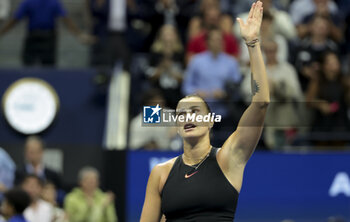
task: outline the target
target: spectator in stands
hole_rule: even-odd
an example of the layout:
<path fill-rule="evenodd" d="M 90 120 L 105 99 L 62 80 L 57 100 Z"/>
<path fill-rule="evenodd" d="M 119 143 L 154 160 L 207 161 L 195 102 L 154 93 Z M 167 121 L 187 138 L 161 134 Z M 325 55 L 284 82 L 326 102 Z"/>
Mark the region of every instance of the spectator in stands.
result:
<path fill-rule="evenodd" d="M 1 202 L 3 193 L 7 191 L 8 189 L 12 188 L 14 182 L 15 176 L 15 171 L 16 167 L 15 164 L 12 159 L 5 150 L 0 147 L 0 204 Z"/>
<path fill-rule="evenodd" d="M 8 21 L 2 29 L 0 29 L 0 37 L 14 27 L 18 22 L 24 18 L 28 18 L 28 32 L 24 44 L 24 48 L 22 56 L 23 64 L 27 66 L 41 65 L 46 66 L 54 66 L 56 61 L 56 45 L 57 35 L 56 24 L 57 18 L 62 18 L 63 22 L 70 32 L 78 38 L 82 43 L 90 43 L 93 41 L 93 37 L 82 32 L 73 22 L 68 16 L 60 1 L 61 0 L 23 0 L 19 6 L 13 18 Z"/>
<path fill-rule="evenodd" d="M 1 25 L 2 21 L 6 20 L 8 17 L 10 13 L 10 1 L 8 0 L 0 0 L 0 23 Z"/>
<path fill-rule="evenodd" d="M 127 29 L 127 7 L 134 1 L 126 0 L 86 0 L 88 20 L 92 35 L 97 36 L 97 41 L 92 46 L 90 56 L 90 64 L 95 67 L 102 67 L 112 68 L 118 60 L 122 62 L 125 70 L 129 70 L 130 60 L 130 51 L 125 37 L 125 33 Z"/>
<path fill-rule="evenodd" d="M 239 51 L 239 46 L 237 41 L 231 31 L 227 32 L 227 28 L 222 27 L 220 24 L 221 21 L 225 21 L 223 22 L 228 23 L 231 28 L 233 23 L 226 20 L 221 20 L 221 13 L 217 5 L 212 7 L 205 7 L 204 9 L 202 18 L 198 22 L 200 25 L 198 29 L 200 31 L 196 31 L 195 34 L 189 34 L 192 36 L 189 41 L 187 46 L 186 59 L 188 64 L 193 55 L 203 52 L 207 49 L 207 44 L 206 40 L 208 33 L 208 31 L 214 28 L 220 28 L 222 32 L 222 36 L 223 40 L 222 43 L 223 51 L 232 56 L 238 57 Z M 189 27 L 190 31 L 193 28 Z M 190 25 L 191 27 L 195 25 Z"/>
<path fill-rule="evenodd" d="M 156 1 L 155 10 L 155 15 L 153 16 L 152 23 L 152 32 L 151 36 L 155 37 L 156 34 L 163 25 L 171 25 L 175 27 L 176 27 L 177 23 L 177 16 L 180 10 L 177 5 L 177 1 L 173 0 L 158 0 Z"/>
<path fill-rule="evenodd" d="M 213 29 L 208 32 L 207 37 L 208 50 L 195 56 L 191 61 L 188 66 L 184 80 L 182 90 L 185 95 L 192 94 L 197 94 L 203 98 L 212 102 L 225 100 L 226 94 L 226 85 L 237 83 L 241 80 L 241 77 L 238 64 L 234 57 L 232 57 L 223 52 L 223 35 L 219 29 Z M 228 109 L 216 103 L 216 107 L 212 107 L 213 112 L 217 114 L 225 115 Z"/>
<path fill-rule="evenodd" d="M 326 52 L 322 57 L 319 71 L 310 82 L 307 91 L 307 101 L 310 101 L 309 105 L 315 110 L 315 115 L 313 127 L 313 131 L 325 131 L 329 132 L 338 131 L 345 131 L 346 116 L 345 95 L 346 90 L 342 81 L 343 77 L 341 73 L 339 58 L 334 52 Z"/>
<path fill-rule="evenodd" d="M 308 15 L 313 14 L 316 10 L 316 3 L 321 3 L 321 5 L 324 1 L 327 5 L 328 10 L 329 10 L 331 14 L 338 13 L 338 8 L 336 4 L 333 0 L 295 0 L 291 3 L 290 8 L 290 14 L 293 20 L 294 24 L 298 25 L 298 24 L 302 23 L 303 19 Z"/>
<path fill-rule="evenodd" d="M 162 127 L 142 127 L 143 119 L 143 112 L 132 119 L 130 125 L 130 138 L 129 145 L 130 149 L 134 150 L 138 149 L 153 150 L 163 150 L 176 149 L 179 147 L 172 147 L 171 143 L 175 138 L 177 136 L 175 127 L 173 128 L 168 126 Z M 151 89 L 143 94 L 143 106 L 156 106 L 158 105 L 163 108 L 166 107 L 166 102 L 163 97 L 162 92 L 156 89 Z"/>
<path fill-rule="evenodd" d="M 301 23 L 297 24 L 297 26 L 298 34 L 299 38 L 303 38 L 310 34 L 311 29 L 309 24 L 313 17 L 317 16 L 326 17 L 329 22 L 328 26 L 330 38 L 339 43 L 343 40 L 343 34 L 344 22 L 342 16 L 338 13 L 332 13 L 329 8 L 328 5 L 329 0 L 316 0 L 314 1 L 316 9 L 314 12 L 313 12 L 307 15 L 302 19 Z"/>
<path fill-rule="evenodd" d="M 293 132 L 293 129 L 299 125 L 301 118 L 302 103 L 303 99 L 303 95 L 296 71 L 292 65 L 285 61 L 281 63 L 278 59 L 278 45 L 274 40 L 268 39 L 263 42 L 262 46 L 266 60 L 266 71 L 268 75 L 271 101 L 265 121 L 266 127 L 264 131 L 264 141 L 268 148 L 273 149 L 282 149 L 284 145 L 290 143 L 288 136 L 288 132 Z M 246 100 L 246 101 L 250 101 L 251 93 L 251 82 L 250 75 L 245 75 L 246 77 L 243 82 L 242 87 Z"/>
<path fill-rule="evenodd" d="M 273 6 L 273 4 L 272 0 L 262 0 L 263 4 L 264 16 L 268 13 L 273 18 L 272 23 L 272 28 L 274 32 L 275 33 L 282 36 L 286 39 L 288 40 L 292 40 L 297 37 L 297 33 L 294 25 L 292 20 L 290 16 L 287 12 L 280 10 Z M 238 15 L 238 17 L 244 19 L 245 21 L 248 17 L 248 12 Z M 235 33 L 239 33 L 239 24 L 236 23 L 234 28 L 235 32 Z"/>
<path fill-rule="evenodd" d="M 276 18 L 269 11 L 265 11 L 267 12 L 264 12 L 261 26 L 260 36 L 261 42 L 267 41 L 273 39 L 276 43 L 278 45 L 277 58 L 279 62 L 287 62 L 289 53 L 288 44 L 286 40 L 285 37 L 280 34 L 276 33 L 276 32 L 273 25 Z M 245 41 L 241 41 L 241 52 L 240 61 L 242 65 L 249 65 L 249 55 L 248 50 L 245 44 Z"/>
<path fill-rule="evenodd" d="M 309 81 L 318 71 L 319 67 L 319 63 L 321 55 L 328 51 L 338 51 L 338 47 L 336 43 L 329 38 L 330 31 L 329 28 L 329 21 L 327 18 L 320 16 L 315 16 L 312 21 L 310 27 L 311 27 L 310 36 L 300 41 L 296 47 L 293 47 L 296 51 L 290 54 L 295 57 L 292 60 L 298 71 L 300 82 L 304 93 L 308 85 Z"/>
<path fill-rule="evenodd" d="M 25 177 L 22 183 L 22 187 L 24 191 L 26 191 L 29 195 L 31 199 L 31 201 L 30 206 L 25 209 L 24 214 L 25 219 L 29 222 L 46 222 L 51 221 L 55 218 L 53 218 L 53 213 L 51 204 L 41 199 L 41 195 L 43 188 L 43 181 L 37 176 L 33 174 L 30 174 Z"/>
<path fill-rule="evenodd" d="M 69 220 L 68 219 L 65 213 L 62 209 L 58 207 L 57 198 L 57 193 L 55 185 L 51 182 L 50 181 L 46 181 L 43 187 L 43 189 L 41 195 L 42 199 L 46 201 L 51 204 L 53 215 L 53 221 L 51 222 L 66 222 Z"/>
<path fill-rule="evenodd" d="M 24 210 L 30 205 L 31 201 L 30 197 L 26 192 L 22 190 L 17 188 L 18 189 L 12 189 L 7 191 L 4 195 L 5 198 L 1 206 L 1 213 L 4 215 L 7 220 L 7 222 L 27 222 L 23 215 Z"/>
<path fill-rule="evenodd" d="M 75 188 L 72 192 L 67 195 L 65 200 L 64 207 L 65 210 L 68 215 L 70 222 L 79 222 L 83 221 L 100 222 L 117 222 L 117 218 L 114 203 L 114 194 L 110 192 L 104 193 L 99 188 L 99 172 L 95 168 L 91 167 L 83 167 L 79 172 L 78 178 L 80 186 L 79 188 Z"/>
<path fill-rule="evenodd" d="M 164 25 L 160 30 L 158 35 L 152 46 L 149 64 L 151 66 L 147 69 L 146 73 L 148 77 L 152 83 L 153 87 L 159 88 L 164 96 L 168 106 L 171 108 L 175 108 L 179 99 L 182 98 L 180 90 L 183 78 L 183 53 L 184 55 L 183 47 L 180 40 L 176 30 L 174 26 L 170 25 Z"/>
<path fill-rule="evenodd" d="M 21 183 L 21 180 L 28 174 L 34 174 L 44 181 L 52 181 L 58 189 L 62 189 L 61 179 L 60 175 L 56 172 L 46 167 L 43 161 L 44 147 L 44 143 L 40 137 L 36 136 L 29 136 L 26 140 L 24 148 L 25 162 L 24 166 L 17 168 L 16 175 L 15 183 L 17 184 Z"/>

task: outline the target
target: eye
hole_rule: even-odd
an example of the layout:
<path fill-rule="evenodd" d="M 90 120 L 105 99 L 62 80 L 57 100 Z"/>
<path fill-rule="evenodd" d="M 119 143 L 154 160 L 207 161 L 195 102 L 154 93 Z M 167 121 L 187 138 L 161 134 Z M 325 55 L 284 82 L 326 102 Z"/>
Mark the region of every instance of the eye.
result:
<path fill-rule="evenodd" d="M 201 110 L 198 109 L 192 109 L 192 113 L 197 113 Z"/>

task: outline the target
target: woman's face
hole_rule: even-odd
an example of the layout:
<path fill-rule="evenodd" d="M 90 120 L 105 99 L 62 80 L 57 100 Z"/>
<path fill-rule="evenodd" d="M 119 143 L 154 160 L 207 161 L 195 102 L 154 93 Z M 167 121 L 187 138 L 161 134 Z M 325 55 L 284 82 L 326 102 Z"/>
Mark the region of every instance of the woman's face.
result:
<path fill-rule="evenodd" d="M 42 194 L 42 198 L 47 201 L 51 203 L 54 203 L 56 199 L 56 190 L 54 185 L 52 184 L 46 184 L 43 188 Z"/>
<path fill-rule="evenodd" d="M 199 122 L 197 116 L 203 117 L 208 114 L 208 110 L 205 104 L 201 98 L 197 97 L 188 97 L 190 98 L 185 98 L 179 101 L 176 112 L 178 116 L 177 126 L 178 132 L 183 139 L 188 139 L 201 137 L 208 134 L 213 124 L 212 122 L 205 122 L 203 121 Z M 188 121 L 179 121 L 180 118 L 184 118 L 186 120 L 186 117 L 192 117 L 187 119 Z"/>
<path fill-rule="evenodd" d="M 171 25 L 167 25 L 163 27 L 161 33 L 161 40 L 165 42 L 169 42 L 174 43 L 176 41 L 177 35 L 176 35 L 174 27 L 170 26 Z"/>
<path fill-rule="evenodd" d="M 88 192 L 92 192 L 96 190 L 98 188 L 99 184 L 98 175 L 92 172 L 87 172 L 83 177 L 80 183 L 83 190 L 87 191 Z"/>
<path fill-rule="evenodd" d="M 316 18 L 311 24 L 311 35 L 314 36 L 322 37 L 326 38 L 328 36 L 329 32 L 328 21 L 326 19 L 322 18 Z"/>
<path fill-rule="evenodd" d="M 340 63 L 338 57 L 334 54 L 332 53 L 327 55 L 323 65 L 324 72 L 326 76 L 325 77 L 329 80 L 331 80 L 336 79 L 340 71 Z"/>

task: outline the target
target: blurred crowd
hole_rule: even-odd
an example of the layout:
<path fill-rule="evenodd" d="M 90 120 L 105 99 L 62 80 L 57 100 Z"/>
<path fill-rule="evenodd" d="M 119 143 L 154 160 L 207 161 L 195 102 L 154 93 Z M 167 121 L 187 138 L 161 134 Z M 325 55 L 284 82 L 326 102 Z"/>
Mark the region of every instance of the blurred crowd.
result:
<path fill-rule="evenodd" d="M 159 104 L 163 107 L 176 108 L 177 101 L 185 94 L 197 94 L 210 102 L 214 112 L 223 116 L 224 122 L 219 126 L 215 126 L 213 136 L 214 145 L 220 146 L 229 133 L 233 131 L 242 113 L 249 103 L 251 96 L 249 56 L 244 42 L 240 37 L 239 27 L 235 17 L 246 19 L 252 2 L 248 0 L 86 0 L 82 9 L 87 18 L 85 27 L 78 26 L 68 13 L 60 0 L 22 0 L 11 16 L 9 12 L 10 0 L 0 0 L 0 18 L 2 26 L 0 30 L 0 38 L 22 19 L 28 20 L 22 56 L 23 64 L 27 66 L 55 66 L 57 46 L 57 22 L 59 17 L 67 29 L 83 43 L 90 46 L 89 66 L 98 70 L 110 70 L 117 64 L 122 64 L 123 69 L 130 74 L 132 81 L 131 87 L 129 148 L 134 149 L 179 149 L 182 144 L 172 128 L 141 127 L 143 105 L 154 105 Z M 267 70 L 272 101 L 268 111 L 262 145 L 270 149 L 288 149 L 296 146 L 343 147 L 349 144 L 350 114 L 350 43 L 350 5 L 347 0 L 262 0 L 264 9 L 260 40 Z"/>
<path fill-rule="evenodd" d="M 83 222 L 117 222 L 118 220 L 114 203 L 116 198 L 111 191 L 103 192 L 99 187 L 99 183 L 100 179 L 98 170 L 89 166 L 84 167 L 79 171 L 77 181 L 77 187 L 70 187 L 64 183 L 60 174 L 46 166 L 43 160 L 43 155 L 46 147 L 40 137 L 34 136 L 29 136 L 24 145 L 24 155 L 23 164 L 16 166 L 10 156 L 0 147 L 0 201 L 1 205 L 0 216 L 0 222 Z"/>

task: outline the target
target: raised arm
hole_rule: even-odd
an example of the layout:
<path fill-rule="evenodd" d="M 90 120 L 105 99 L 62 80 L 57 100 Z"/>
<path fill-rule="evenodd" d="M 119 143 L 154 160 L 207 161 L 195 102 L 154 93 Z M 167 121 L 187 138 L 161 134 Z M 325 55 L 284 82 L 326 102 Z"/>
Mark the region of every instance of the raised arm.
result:
<path fill-rule="evenodd" d="M 239 122 L 237 129 L 227 140 L 223 146 L 223 150 L 228 150 L 240 164 L 245 164 L 248 160 L 254 151 L 262 132 L 266 111 L 270 100 L 268 82 L 264 63 L 259 42 L 259 35 L 263 12 L 262 3 L 259 1 L 252 5 L 247 21 L 245 22 L 238 18 L 237 20 L 239 23 L 242 37 L 245 41 L 249 51 L 252 76 L 251 75 L 252 98 L 252 102 L 242 116 Z"/>

